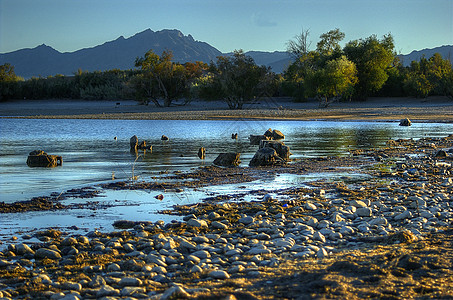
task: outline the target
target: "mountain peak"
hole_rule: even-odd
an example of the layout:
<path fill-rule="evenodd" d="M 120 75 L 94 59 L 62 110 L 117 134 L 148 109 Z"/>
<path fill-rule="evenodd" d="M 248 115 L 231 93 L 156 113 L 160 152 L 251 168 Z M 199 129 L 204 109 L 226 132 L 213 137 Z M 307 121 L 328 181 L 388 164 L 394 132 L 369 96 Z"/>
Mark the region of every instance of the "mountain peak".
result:
<path fill-rule="evenodd" d="M 200 61 L 209 62 L 221 54 L 221 52 L 207 43 L 195 41 L 191 35 L 186 36 L 180 31 L 176 29 L 166 29 L 155 32 L 150 29 L 147 29 L 128 38 L 121 36 L 114 40 L 109 41 L 94 47 L 82 49 L 72 52 L 61 53 L 50 47 L 44 44 L 32 49 L 24 49 L 9 53 L 0 54 L 0 65 L 6 62 L 11 63 L 15 68 L 16 74 L 25 78 L 36 76 L 46 76 L 58 74 L 71 75 L 80 68 L 85 71 L 102 71 L 114 69 L 121 69 L 125 70 L 134 68 L 134 62 L 137 57 L 142 57 L 145 53 L 151 49 L 159 56 L 165 50 L 171 50 L 173 53 L 173 60 L 180 63 Z"/>

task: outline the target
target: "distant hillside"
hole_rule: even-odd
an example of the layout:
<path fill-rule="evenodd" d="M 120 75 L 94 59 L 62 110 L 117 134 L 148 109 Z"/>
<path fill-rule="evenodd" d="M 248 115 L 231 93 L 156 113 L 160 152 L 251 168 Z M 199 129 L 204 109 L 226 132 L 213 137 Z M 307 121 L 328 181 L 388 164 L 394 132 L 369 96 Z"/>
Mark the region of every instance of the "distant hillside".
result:
<path fill-rule="evenodd" d="M 260 51 L 250 51 L 245 53 L 247 55 L 253 58 L 257 65 L 265 65 L 271 67 L 272 71 L 276 73 L 283 73 L 286 68 L 288 67 L 291 62 L 291 59 L 288 53 L 283 51 L 266 52 Z"/>
<path fill-rule="evenodd" d="M 16 74 L 25 78 L 36 76 L 46 76 L 59 74 L 72 75 L 80 68 L 84 71 L 102 71 L 114 69 L 133 69 L 136 57 L 142 57 L 148 50 L 153 49 L 159 56 L 165 49 L 172 50 L 174 57 L 174 61 L 182 63 L 200 61 L 208 63 L 215 60 L 219 55 L 231 55 L 231 53 L 223 54 L 208 43 L 194 40 L 190 34 L 186 36 L 178 30 L 163 30 L 155 32 L 149 29 L 128 38 L 120 37 L 115 40 L 90 48 L 86 48 L 73 52 L 62 53 L 44 44 L 31 49 L 23 49 L 8 53 L 0 54 L 0 64 L 9 63 L 15 67 Z M 270 66 L 275 73 L 282 73 L 290 63 L 291 59 L 287 53 L 283 51 L 268 52 L 256 51 L 250 51 L 245 54 L 252 57 L 258 65 Z M 453 45 L 412 52 L 407 55 L 400 55 L 404 65 L 410 65 L 410 61 L 417 60 L 423 55 L 428 58 L 438 51 L 443 57 L 453 59 Z"/>
<path fill-rule="evenodd" d="M 177 30 L 164 30 L 155 32 L 149 29 L 126 39 L 122 36 L 115 40 L 90 48 L 83 49 L 73 52 L 61 53 L 51 47 L 44 44 L 32 49 L 24 49 L 4 54 L 0 54 L 0 64 L 9 63 L 15 67 L 15 71 L 17 75 L 27 78 L 34 76 L 44 76 L 60 74 L 67 75 L 71 75 L 79 69 L 86 71 L 101 71 L 113 69 L 129 69 L 133 68 L 136 57 L 144 55 L 148 50 L 153 49 L 155 53 L 160 55 L 164 50 L 168 49 L 172 51 L 174 56 L 174 60 L 181 63 L 199 61 L 210 62 L 223 53 L 206 43 L 194 40 L 191 35 L 186 36 Z"/>
<path fill-rule="evenodd" d="M 452 63 L 453 65 L 453 45 L 445 45 L 443 46 L 430 49 L 425 49 L 417 51 L 413 51 L 409 54 L 405 55 L 398 55 L 401 59 L 404 66 L 409 66 L 412 61 L 419 61 L 420 59 L 423 55 L 428 59 L 434 54 L 436 53 L 440 53 L 444 59 L 449 59 Z"/>

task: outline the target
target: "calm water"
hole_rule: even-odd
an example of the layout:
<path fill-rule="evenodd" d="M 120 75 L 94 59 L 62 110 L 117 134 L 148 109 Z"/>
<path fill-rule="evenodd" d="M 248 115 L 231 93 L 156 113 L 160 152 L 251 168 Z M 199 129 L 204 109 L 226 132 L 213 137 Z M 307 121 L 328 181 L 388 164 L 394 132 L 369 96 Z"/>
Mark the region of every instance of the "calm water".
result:
<path fill-rule="evenodd" d="M 62 191 L 85 184 L 110 180 L 113 173 L 116 179 L 125 179 L 137 174 L 142 179 L 156 175 L 162 171 L 185 170 L 211 163 L 220 152 L 241 152 L 242 165 L 246 166 L 258 147 L 249 144 L 248 138 L 249 134 L 261 134 L 269 128 L 278 129 L 286 135 L 285 143 L 289 146 L 293 154 L 292 158 L 298 158 L 329 155 L 346 155 L 349 149 L 382 146 L 389 138 L 420 138 L 425 136 L 440 137 L 453 133 L 453 124 L 442 124 L 422 123 L 407 127 L 398 126 L 397 122 L 388 123 L 301 121 L 184 121 L 140 120 L 32 120 L 0 119 L 0 201 L 11 202 Z M 62 155 L 64 163 L 62 167 L 50 168 L 29 168 L 26 164 L 28 153 L 36 149 L 41 149 L 50 154 Z M 154 146 L 152 152 L 142 153 L 137 157 L 129 152 L 129 138 L 134 135 Z M 207 148 L 207 156 L 205 161 L 201 161 L 196 154 L 200 146 Z M 165 133 L 171 141 L 162 142 L 159 137 Z M 237 132 L 239 136 L 237 141 L 231 139 L 231 134 Z"/>
<path fill-rule="evenodd" d="M 204 165 L 210 165 L 220 152 L 241 152 L 242 165 L 246 166 L 258 147 L 249 145 L 249 134 L 262 134 L 269 128 L 278 129 L 286 135 L 285 144 L 291 147 L 292 158 L 299 158 L 332 155 L 347 155 L 350 149 L 383 146 L 388 139 L 432 137 L 443 137 L 453 133 L 453 124 L 417 123 L 410 127 L 400 127 L 397 122 L 380 123 L 360 122 L 289 121 L 172 121 L 150 120 L 30 120 L 0 119 L 0 201 L 11 202 L 29 199 L 34 196 L 42 196 L 76 187 L 104 182 L 112 179 L 112 174 L 118 179 L 127 179 L 134 175 L 146 180 L 164 171 L 185 171 Z M 161 192 L 141 191 L 105 191 L 101 198 L 64 200 L 65 204 L 98 201 L 108 207 L 96 210 L 73 210 L 50 212 L 29 212 L 18 214 L 3 214 L 0 218 L 0 243 L 8 240 L 11 236 L 48 227 L 65 228 L 75 225 L 86 231 L 95 229 L 112 230 L 111 224 L 118 219 L 153 221 L 161 219 L 167 222 L 177 218 L 160 215 L 157 211 L 178 204 L 194 203 L 209 195 L 232 192 L 244 192 L 254 188 L 271 190 L 302 184 L 308 181 L 327 176 L 327 174 L 309 174 L 304 176 L 280 175 L 245 184 L 211 187 L 195 190 L 186 190 L 182 193 L 164 192 L 164 201 L 158 201 L 153 197 Z M 29 168 L 26 164 L 28 153 L 36 149 L 63 156 L 63 166 L 54 168 Z M 129 152 L 129 138 L 134 135 L 154 146 L 152 152 L 142 153 L 138 156 Z M 198 149 L 203 146 L 207 149 L 207 158 L 203 161 L 196 156 Z M 163 143 L 160 138 L 164 133 L 171 139 Z M 231 134 L 238 132 L 239 140 L 231 140 Z M 343 173 L 335 176 L 349 176 L 347 170 Z"/>

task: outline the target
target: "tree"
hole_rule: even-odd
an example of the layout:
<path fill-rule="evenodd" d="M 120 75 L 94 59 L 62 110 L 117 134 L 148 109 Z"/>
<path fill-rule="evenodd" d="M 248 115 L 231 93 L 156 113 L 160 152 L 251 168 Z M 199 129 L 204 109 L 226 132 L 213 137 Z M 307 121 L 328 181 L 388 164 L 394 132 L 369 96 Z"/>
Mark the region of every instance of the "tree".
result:
<path fill-rule="evenodd" d="M 338 28 L 321 35 L 316 50 L 301 54 L 289 67 L 284 74 L 287 83 L 285 85 L 287 91 L 291 91 L 293 96 L 314 97 L 318 99 L 321 107 L 326 107 L 333 101 L 350 96 L 354 86 L 357 82 L 357 73 L 355 64 L 342 55 L 341 49 L 339 43 L 345 36 Z"/>
<path fill-rule="evenodd" d="M 162 106 L 159 102 L 159 99 L 163 99 L 163 106 L 168 107 L 172 104 L 173 101 L 184 96 L 186 91 L 188 91 L 187 80 L 188 79 L 186 69 L 183 65 L 171 61 L 173 56 L 171 51 L 164 51 L 161 56 L 154 53 L 153 50 L 149 50 L 143 58 L 137 58 L 134 65 L 141 68 L 142 73 L 138 75 L 134 78 L 133 83 L 137 90 L 139 98 L 145 98 L 146 104 L 150 100 L 158 107 Z"/>
<path fill-rule="evenodd" d="M 4 63 L 6 64 L 0 65 L 0 101 L 10 99 L 17 95 L 18 82 L 24 80 L 20 77 L 16 76 L 14 70 L 14 66 L 8 63 Z"/>
<path fill-rule="evenodd" d="M 344 39 L 345 35 L 343 32 L 342 32 L 337 28 L 321 35 L 320 40 L 317 44 L 317 51 L 322 55 L 328 57 L 336 53 L 341 53 L 341 48 L 339 44 L 340 41 Z"/>
<path fill-rule="evenodd" d="M 374 34 L 366 39 L 356 40 L 350 42 L 345 46 L 344 51 L 348 59 L 356 64 L 358 75 L 358 83 L 355 88 L 355 98 L 358 100 L 364 100 L 372 93 L 380 89 L 386 81 L 388 77 L 387 70 L 390 66 L 393 60 L 395 55 L 393 51 L 394 47 L 393 38 L 390 34 L 386 35 L 379 41 Z"/>
<path fill-rule="evenodd" d="M 344 55 L 339 58 L 327 61 L 325 67 L 313 71 L 309 73 L 306 79 L 307 94 L 312 97 L 316 97 L 320 103 L 320 107 L 327 107 L 332 102 L 338 100 L 343 97 L 346 97 L 352 93 L 353 86 L 358 82 L 355 64 L 348 60 Z"/>
<path fill-rule="evenodd" d="M 302 29 L 301 33 L 295 36 L 293 40 L 288 41 L 287 46 L 287 51 L 293 58 L 297 60 L 298 59 L 309 52 L 309 49 L 312 43 L 308 41 L 309 33 L 310 35 L 309 30 L 306 30 Z"/>
<path fill-rule="evenodd" d="M 404 88 L 408 94 L 417 97 L 422 97 L 426 98 L 429 94 L 447 96 L 453 99 L 453 71 L 451 63 L 449 60 L 444 60 L 439 53 L 435 53 L 431 58 L 427 59 L 423 57 L 418 61 L 413 61 L 411 65 L 404 81 Z"/>
<path fill-rule="evenodd" d="M 242 50 L 234 51 L 233 56 L 219 56 L 216 63 L 211 63 L 209 73 L 203 81 L 203 85 L 200 88 L 200 96 L 204 98 L 219 98 L 224 100 L 228 105 L 230 109 L 241 109 L 245 103 L 249 102 L 258 97 L 268 94 L 274 85 L 275 77 L 268 67 L 262 66 L 257 66 L 252 58 L 244 54 Z"/>

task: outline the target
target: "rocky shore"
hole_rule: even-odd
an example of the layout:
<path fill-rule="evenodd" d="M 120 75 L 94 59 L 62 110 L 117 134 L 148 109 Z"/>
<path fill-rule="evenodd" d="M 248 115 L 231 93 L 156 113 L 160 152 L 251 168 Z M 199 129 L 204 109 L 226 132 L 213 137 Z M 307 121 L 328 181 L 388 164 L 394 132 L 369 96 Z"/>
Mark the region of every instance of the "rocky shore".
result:
<path fill-rule="evenodd" d="M 453 297 L 453 135 L 448 137 L 389 141 L 387 147 L 353 152 L 349 158 L 322 158 L 297 162 L 276 168 L 213 169 L 196 171 L 191 174 L 175 174 L 179 180 L 200 178 L 193 186 L 221 182 L 222 178 L 247 181 L 266 172 L 301 174 L 306 170 L 336 172 L 345 166 L 367 175 L 361 180 L 321 180 L 311 183 L 310 187 L 295 187 L 268 192 L 257 190 L 261 201 L 245 202 L 233 194 L 228 201 L 213 199 L 192 205 L 179 205 L 162 213 L 183 216 L 183 222 L 141 222 L 119 221 L 114 224 L 119 230 L 114 232 L 92 231 L 85 235 L 70 235 L 51 229 L 35 233 L 40 242 L 10 243 L 0 254 L 0 299 L 282 299 L 369 298 L 392 299 L 422 298 L 445 299 Z M 115 184 L 107 188 L 139 189 L 144 183 Z"/>

